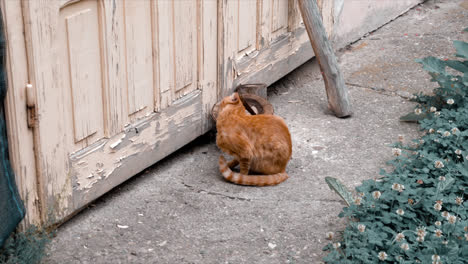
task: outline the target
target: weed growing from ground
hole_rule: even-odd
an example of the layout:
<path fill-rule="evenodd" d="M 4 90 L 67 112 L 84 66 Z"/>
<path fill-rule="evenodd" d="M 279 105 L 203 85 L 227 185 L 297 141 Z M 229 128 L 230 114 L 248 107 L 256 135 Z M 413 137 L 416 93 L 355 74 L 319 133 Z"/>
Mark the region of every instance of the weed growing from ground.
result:
<path fill-rule="evenodd" d="M 335 241 L 324 247 L 330 252 L 323 260 L 328 263 L 468 263 L 468 84 L 468 43 L 455 40 L 454 44 L 459 60 L 441 60 L 432 56 L 418 61 L 439 85 L 432 95 L 418 94 L 414 99 L 418 104 L 414 112 L 401 119 L 405 121 L 415 120 L 419 121 L 423 136 L 409 144 L 404 144 L 402 139 L 393 146 L 392 152 L 395 158 L 389 162 L 394 168 L 391 172 L 381 170 L 381 178 L 364 181 L 356 190 L 359 195 L 353 204 L 343 209 L 339 216 L 349 218 L 349 223 L 343 233 L 340 241 Z M 332 239 L 337 236 L 327 236 Z M 452 70 L 446 71 L 447 67 Z"/>
<path fill-rule="evenodd" d="M 45 251 L 47 244 L 50 240 L 53 234 L 48 232 L 44 229 L 40 229 L 33 225 L 24 231 L 15 233 L 11 237 L 6 240 L 6 242 L 0 250 L 0 263 L 7 264 L 33 264 L 40 263 L 41 259 L 45 256 Z"/>

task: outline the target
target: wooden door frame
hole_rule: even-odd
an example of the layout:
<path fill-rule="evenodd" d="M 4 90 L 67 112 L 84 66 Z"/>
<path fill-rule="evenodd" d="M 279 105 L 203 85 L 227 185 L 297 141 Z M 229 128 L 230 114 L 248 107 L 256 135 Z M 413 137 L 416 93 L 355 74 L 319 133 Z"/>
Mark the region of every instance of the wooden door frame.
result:
<path fill-rule="evenodd" d="M 32 224 L 41 225 L 44 220 L 41 203 L 43 198 L 40 190 L 41 190 L 36 163 L 37 155 L 35 155 L 34 136 L 33 129 L 28 126 L 28 112 L 27 105 L 26 84 L 31 83 L 27 52 L 26 49 L 25 30 L 23 18 L 23 10 L 22 1 L 14 1 L 2 0 L 0 4 L 3 15 L 4 28 L 7 46 L 6 58 L 8 85 L 5 107 L 10 160 L 15 174 L 16 183 L 21 197 L 24 203 L 26 210 L 25 218 L 22 222 L 21 229 Z"/>

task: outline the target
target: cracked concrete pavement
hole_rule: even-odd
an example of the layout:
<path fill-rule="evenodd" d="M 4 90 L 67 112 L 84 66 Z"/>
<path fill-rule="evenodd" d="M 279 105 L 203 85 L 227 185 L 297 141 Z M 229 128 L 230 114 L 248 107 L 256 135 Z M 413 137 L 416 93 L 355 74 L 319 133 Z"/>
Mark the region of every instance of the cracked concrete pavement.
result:
<path fill-rule="evenodd" d="M 417 7 L 337 53 L 340 65 L 348 86 L 354 112 L 352 118 L 338 119 L 328 111 L 324 85 L 316 61 L 311 60 L 268 88 L 268 98 L 275 108 L 275 112 L 287 121 L 293 140 L 293 157 L 287 168 L 290 178 L 278 186 L 261 188 L 237 186 L 224 181 L 218 171 L 217 162 L 220 152 L 216 147 L 213 132 L 205 135 L 111 191 L 59 228 L 56 237 L 51 241 L 45 263 L 319 263 L 326 253 L 321 250 L 326 243 L 325 235 L 327 231 L 338 231 L 344 229 L 345 221 L 337 216 L 345 204 L 328 187 L 323 179 L 327 176 L 336 177 L 352 189 L 366 179 L 377 177 L 379 171 L 391 157 L 390 144 L 403 135 L 406 141 L 418 135 L 418 127 L 414 124 L 402 123 L 397 119 L 413 109 L 414 105 L 406 99 L 414 92 L 430 92 L 434 86 L 429 76 L 414 59 L 429 56 L 453 58 L 452 40 L 468 40 L 468 33 L 461 32 L 468 24 L 468 0 L 431 0 Z"/>

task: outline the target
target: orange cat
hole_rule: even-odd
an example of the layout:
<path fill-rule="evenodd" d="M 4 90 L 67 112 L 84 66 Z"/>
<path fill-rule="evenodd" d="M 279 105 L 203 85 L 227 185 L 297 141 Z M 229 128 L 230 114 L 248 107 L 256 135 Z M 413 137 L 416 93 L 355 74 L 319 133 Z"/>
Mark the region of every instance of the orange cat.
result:
<path fill-rule="evenodd" d="M 233 156 L 234 158 L 231 162 L 227 163 L 224 157 L 220 155 L 219 162 L 219 168 L 225 179 L 236 184 L 262 186 L 278 184 L 286 180 L 288 176 L 285 171 L 287 164 L 291 157 L 292 153 L 292 146 L 290 133 L 283 119 L 277 116 L 271 115 L 248 115 L 239 97 L 238 93 L 235 93 L 230 96 L 225 97 L 220 104 L 216 125 L 217 129 L 217 137 L 216 141 L 219 148 L 224 152 Z M 233 168 L 240 163 L 240 173 L 232 172 L 230 168 Z M 249 170 L 264 175 L 248 175 Z"/>

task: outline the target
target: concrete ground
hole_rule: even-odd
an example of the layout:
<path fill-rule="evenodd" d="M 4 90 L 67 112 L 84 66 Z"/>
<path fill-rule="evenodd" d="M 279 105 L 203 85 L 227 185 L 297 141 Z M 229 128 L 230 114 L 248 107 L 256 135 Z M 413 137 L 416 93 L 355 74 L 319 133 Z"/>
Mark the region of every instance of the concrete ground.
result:
<path fill-rule="evenodd" d="M 452 40 L 468 40 L 468 33 L 461 32 L 468 24 L 468 0 L 432 0 L 411 10 L 406 14 L 341 51 L 337 55 L 348 86 L 354 113 L 351 118 L 339 119 L 328 112 L 324 85 L 316 61 L 312 60 L 268 88 L 268 98 L 275 108 L 276 113 L 286 119 L 293 138 L 293 157 L 287 168 L 290 178 L 276 187 L 242 187 L 225 182 L 218 171 L 217 162 L 220 152 L 215 145 L 214 134 L 205 135 L 107 194 L 61 227 L 51 243 L 44 263 L 317 263 L 327 254 L 321 250 L 326 243 L 325 236 L 326 231 L 338 231 L 344 229 L 345 221 L 337 216 L 344 205 L 335 193 L 331 192 L 323 179 L 327 176 L 338 178 L 350 188 L 358 186 L 362 180 L 377 177 L 379 171 L 391 157 L 390 144 L 403 135 L 406 141 L 419 135 L 416 124 L 400 123 L 399 117 L 411 111 L 415 105 L 406 99 L 414 92 L 430 92 L 434 86 L 429 80 L 429 76 L 414 59 L 431 55 L 443 58 L 453 58 Z"/>

